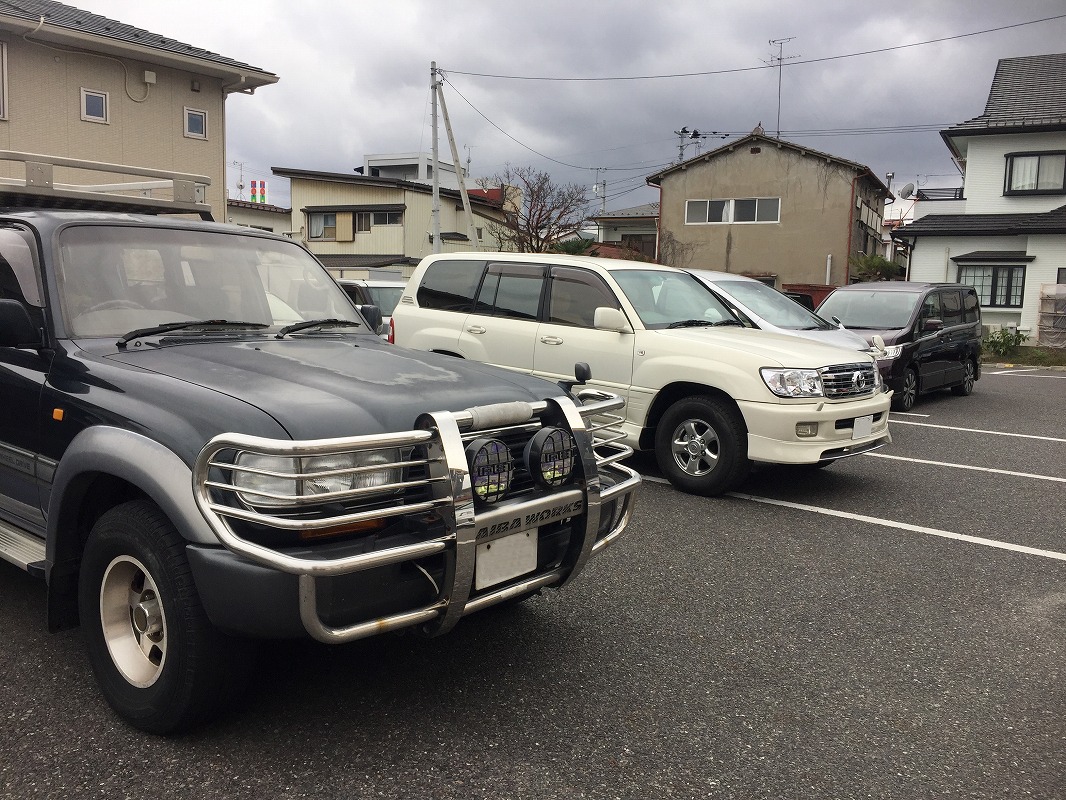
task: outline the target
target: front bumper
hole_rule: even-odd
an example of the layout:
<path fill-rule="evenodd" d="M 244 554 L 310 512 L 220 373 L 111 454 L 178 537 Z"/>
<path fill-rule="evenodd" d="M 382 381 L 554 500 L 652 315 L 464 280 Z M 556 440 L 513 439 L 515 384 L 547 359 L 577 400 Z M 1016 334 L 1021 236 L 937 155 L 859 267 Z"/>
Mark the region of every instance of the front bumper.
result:
<path fill-rule="evenodd" d="M 326 643 L 346 642 L 412 626 L 431 636 L 449 631 L 462 616 L 545 587 L 561 587 L 578 575 L 589 558 L 613 542 L 630 521 L 640 475 L 617 462 L 632 451 L 619 445 L 612 412 L 624 405 L 620 397 L 585 391 L 581 407 L 565 397 L 534 403 L 427 414 L 410 437 L 424 453 L 429 497 L 418 503 L 324 520 L 278 522 L 294 529 L 320 528 L 385 515 L 409 523 L 400 535 L 311 547 L 267 547 L 240 534 L 242 522 L 256 515 L 225 501 L 227 488 L 217 477 L 229 467 L 218 456 L 226 450 L 243 449 L 303 456 L 380 445 L 382 436 L 300 442 L 265 441 L 241 436 L 218 436 L 202 452 L 193 473 L 197 502 L 224 548 L 189 546 L 189 558 L 205 610 L 215 626 L 231 632 L 256 637 L 310 636 Z M 474 435 L 490 435 L 510 426 L 530 426 L 532 417 L 570 432 L 577 447 L 580 469 L 573 483 L 556 489 L 536 489 L 490 506 L 475 503 L 463 441 Z M 536 568 L 481 589 L 474 588 L 479 547 L 517 531 L 536 532 Z M 387 435 L 391 446 L 401 435 Z"/>
<path fill-rule="evenodd" d="M 891 392 L 880 392 L 868 398 L 841 402 L 821 401 L 776 404 L 741 401 L 739 405 L 748 429 L 748 457 L 754 461 L 784 464 L 813 464 L 821 461 L 843 458 L 876 449 L 892 441 L 888 426 Z M 866 416 L 873 416 L 873 422 L 870 435 L 854 437 L 855 420 Z M 796 433 L 796 424 L 801 423 L 818 423 L 817 436 L 800 438 Z"/>

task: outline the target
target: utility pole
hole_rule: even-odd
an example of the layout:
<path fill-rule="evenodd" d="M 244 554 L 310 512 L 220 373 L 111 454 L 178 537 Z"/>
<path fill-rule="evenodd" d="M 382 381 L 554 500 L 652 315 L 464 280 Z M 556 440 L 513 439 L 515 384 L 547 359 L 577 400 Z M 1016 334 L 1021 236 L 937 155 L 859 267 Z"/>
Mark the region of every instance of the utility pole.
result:
<path fill-rule="evenodd" d="M 431 222 L 432 254 L 441 254 L 440 205 L 438 157 L 438 93 L 439 85 L 436 63 L 434 60 L 431 65 L 432 149 L 433 176 L 432 185 L 432 203 Z"/>
<path fill-rule="evenodd" d="M 601 200 L 601 214 L 606 212 L 606 178 L 601 184 L 600 177 L 600 172 L 606 170 L 606 168 L 595 167 L 596 179 L 594 187 L 594 192 L 600 194 Z"/>
<path fill-rule="evenodd" d="M 770 63 L 776 62 L 778 70 L 778 91 L 777 114 L 777 122 L 776 137 L 780 139 L 781 131 L 780 119 L 781 111 L 782 77 L 782 61 L 800 57 L 797 55 L 791 55 L 787 58 L 783 57 L 783 45 L 797 37 L 788 37 L 786 38 L 769 40 L 769 44 L 778 46 L 779 52 L 777 56 L 771 55 Z"/>
<path fill-rule="evenodd" d="M 444 120 L 454 166 L 457 176 L 461 196 L 467 218 L 468 236 L 474 250 L 480 249 L 473 223 L 472 209 L 461 164 L 455 139 L 453 133 L 445 100 L 442 89 L 441 82 L 437 82 L 436 90 Z M 435 162 L 434 171 L 434 178 L 438 173 L 438 166 Z M 439 207 L 437 225 L 439 229 Z M 436 163 L 436 153 L 433 159 Z"/>

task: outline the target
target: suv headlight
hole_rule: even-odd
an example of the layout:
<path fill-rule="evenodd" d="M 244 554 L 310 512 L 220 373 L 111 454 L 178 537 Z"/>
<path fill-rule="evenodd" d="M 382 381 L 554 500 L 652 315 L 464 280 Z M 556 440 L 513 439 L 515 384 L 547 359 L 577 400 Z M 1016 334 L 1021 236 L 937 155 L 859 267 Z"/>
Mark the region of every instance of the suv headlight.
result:
<path fill-rule="evenodd" d="M 878 361 L 889 361 L 900 357 L 903 348 L 902 345 L 895 345 L 891 346 L 886 346 L 883 351 L 876 351 L 875 356 Z"/>
<path fill-rule="evenodd" d="M 302 498 L 384 486 L 399 482 L 402 478 L 402 469 L 398 464 L 401 455 L 397 449 L 386 449 L 297 458 L 276 456 L 244 451 L 237 456 L 232 481 L 242 502 L 250 506 L 279 507 L 295 504 Z"/>
<path fill-rule="evenodd" d="M 776 395 L 782 397 L 823 397 L 824 393 L 821 379 L 818 371 L 809 369 L 771 368 L 761 368 L 760 373 L 767 387 Z"/>

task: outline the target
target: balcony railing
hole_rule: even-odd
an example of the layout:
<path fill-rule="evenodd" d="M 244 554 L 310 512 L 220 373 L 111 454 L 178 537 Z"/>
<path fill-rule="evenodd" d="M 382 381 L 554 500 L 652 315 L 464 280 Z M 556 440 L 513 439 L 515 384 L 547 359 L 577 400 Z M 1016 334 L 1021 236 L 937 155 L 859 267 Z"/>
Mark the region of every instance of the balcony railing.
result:
<path fill-rule="evenodd" d="M 917 200 L 961 200 L 965 199 L 963 195 L 963 187 L 955 188 L 941 188 L 919 189 L 917 193 Z"/>

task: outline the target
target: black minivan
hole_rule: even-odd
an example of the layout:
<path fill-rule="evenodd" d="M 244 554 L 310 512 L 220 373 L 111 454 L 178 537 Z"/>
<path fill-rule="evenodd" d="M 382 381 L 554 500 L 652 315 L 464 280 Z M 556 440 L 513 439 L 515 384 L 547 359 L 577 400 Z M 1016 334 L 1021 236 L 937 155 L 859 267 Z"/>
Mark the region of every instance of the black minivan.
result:
<path fill-rule="evenodd" d="M 974 288 L 961 284 L 887 281 L 855 284 L 835 289 L 818 307 L 817 315 L 836 322 L 862 335 L 873 345 L 875 335 L 883 339 L 885 351 L 877 360 L 885 384 L 894 391 L 893 408 L 900 411 L 911 410 L 919 394 L 948 387 L 955 395 L 966 396 L 972 392 L 975 381 L 980 377 L 981 323 L 979 300 Z"/>

